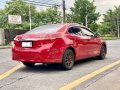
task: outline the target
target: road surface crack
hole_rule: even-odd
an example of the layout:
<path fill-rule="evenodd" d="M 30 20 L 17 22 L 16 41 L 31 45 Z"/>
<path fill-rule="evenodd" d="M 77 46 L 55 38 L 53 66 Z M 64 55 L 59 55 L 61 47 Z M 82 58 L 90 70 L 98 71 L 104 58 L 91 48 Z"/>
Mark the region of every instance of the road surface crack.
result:
<path fill-rule="evenodd" d="M 33 74 L 31 75 L 20 78 L 17 79 L 9 83 L 2 86 L 0 86 L 0 90 L 2 88 L 13 84 L 16 83 L 16 82 L 26 78 L 31 76 L 35 74 Z"/>

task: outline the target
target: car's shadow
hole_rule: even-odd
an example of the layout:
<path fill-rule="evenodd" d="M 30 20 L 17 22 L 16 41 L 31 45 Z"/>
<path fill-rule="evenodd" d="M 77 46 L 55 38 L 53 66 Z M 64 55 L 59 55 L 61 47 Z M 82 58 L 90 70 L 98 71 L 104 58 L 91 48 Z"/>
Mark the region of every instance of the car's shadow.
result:
<path fill-rule="evenodd" d="M 57 71 L 55 72 L 62 71 L 60 72 L 64 71 L 66 71 L 62 69 L 61 64 L 37 64 L 33 67 L 23 67 L 19 69 L 19 71 L 26 72 L 45 72 L 43 73 L 47 72 L 51 72 L 52 73 L 51 71 L 55 71 L 53 72 Z M 96 61 L 98 60 L 94 58 L 90 58 L 88 59 L 80 60 L 74 63 L 76 64 L 74 65 L 73 69 L 78 67 L 78 68 L 82 65 L 87 65 L 85 64 L 91 63 Z"/>

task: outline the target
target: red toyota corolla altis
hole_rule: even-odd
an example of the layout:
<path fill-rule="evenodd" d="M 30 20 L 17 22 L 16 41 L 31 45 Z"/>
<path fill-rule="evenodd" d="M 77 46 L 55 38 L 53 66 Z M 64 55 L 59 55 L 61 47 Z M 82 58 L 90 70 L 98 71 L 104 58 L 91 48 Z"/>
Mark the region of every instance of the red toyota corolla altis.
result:
<path fill-rule="evenodd" d="M 16 36 L 14 40 L 14 44 L 12 50 L 12 56 L 13 60 L 19 61 L 23 63 L 25 66 L 30 67 L 34 65 L 36 63 L 43 63 L 47 64 L 52 63 L 61 63 L 63 68 L 67 70 L 69 70 L 73 68 L 74 62 L 79 60 L 94 57 L 96 57 L 100 59 L 104 59 L 106 55 L 107 51 L 107 49 L 105 41 L 102 39 L 101 39 L 99 35 L 93 33 L 92 31 L 85 27 L 78 24 L 48 24 L 50 25 L 46 25 L 38 27 L 24 34 Z"/>

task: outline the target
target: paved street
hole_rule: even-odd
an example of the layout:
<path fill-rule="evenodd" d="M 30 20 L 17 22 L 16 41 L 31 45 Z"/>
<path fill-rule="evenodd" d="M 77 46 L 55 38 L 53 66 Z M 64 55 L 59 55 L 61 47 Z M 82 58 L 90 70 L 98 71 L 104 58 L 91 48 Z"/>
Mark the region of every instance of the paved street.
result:
<path fill-rule="evenodd" d="M 119 86 L 120 82 L 120 76 L 119 78 L 120 72 L 120 67 L 118 68 L 109 74 L 100 79 L 96 82 L 95 82 L 91 85 L 85 88 L 84 90 L 97 90 L 95 89 L 100 90 L 120 90 L 120 84 Z"/>
<path fill-rule="evenodd" d="M 0 81 L 0 90 L 57 90 L 62 87 L 77 79 L 78 79 L 86 75 L 103 67 L 116 61 L 120 60 L 120 40 L 109 40 L 111 41 L 107 41 L 108 49 L 108 53 L 106 59 L 104 60 L 89 59 L 80 61 L 76 63 L 73 69 L 69 71 L 62 71 L 58 65 L 49 65 L 49 66 L 41 64 L 37 64 L 34 68 L 30 68 L 22 67 L 15 72 L 9 76 Z M 104 85 L 100 90 L 109 90 L 107 87 L 106 89 L 105 85 L 108 87 L 109 85 L 109 88 L 111 84 L 110 84 L 106 81 L 109 80 L 105 78 L 109 77 L 113 78 L 114 76 L 117 80 L 117 75 L 111 74 L 111 72 L 116 72 L 114 73 L 120 74 L 120 73 L 116 73 L 120 71 L 119 67 L 120 65 L 117 65 L 111 69 L 106 71 L 90 80 L 87 81 L 76 87 L 75 90 L 98 90 L 99 86 L 101 85 L 102 86 Z M 0 49 L 0 74 L 2 74 L 7 71 L 9 70 L 18 64 L 18 62 L 15 62 L 11 60 L 11 49 Z M 120 88 L 114 85 L 111 90 L 116 90 L 120 89 Z M 106 80 L 104 82 L 102 80 Z M 106 83 L 108 83 L 109 84 L 103 84 Z M 110 78 L 109 81 L 111 81 Z M 103 82 L 102 84 L 100 82 Z M 101 81 L 99 82 L 96 81 Z M 115 88 L 116 87 L 118 88 Z"/>

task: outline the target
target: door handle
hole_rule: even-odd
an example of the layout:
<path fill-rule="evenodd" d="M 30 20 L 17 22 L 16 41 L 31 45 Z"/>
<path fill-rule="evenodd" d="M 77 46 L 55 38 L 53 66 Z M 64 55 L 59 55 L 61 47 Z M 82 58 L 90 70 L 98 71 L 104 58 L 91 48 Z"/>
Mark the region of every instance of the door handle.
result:
<path fill-rule="evenodd" d="M 90 41 L 90 39 L 87 39 L 87 41 Z"/>

